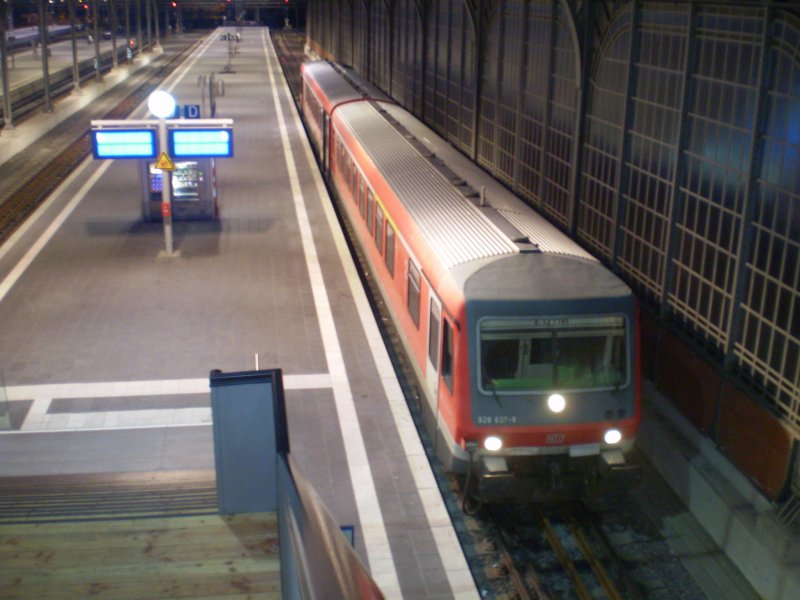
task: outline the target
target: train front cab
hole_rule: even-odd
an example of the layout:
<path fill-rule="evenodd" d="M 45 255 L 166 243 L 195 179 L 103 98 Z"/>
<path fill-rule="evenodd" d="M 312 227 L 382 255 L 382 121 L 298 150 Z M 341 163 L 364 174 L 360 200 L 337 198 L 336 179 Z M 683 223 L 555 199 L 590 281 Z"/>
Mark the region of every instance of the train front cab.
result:
<path fill-rule="evenodd" d="M 630 457 L 641 417 L 637 307 L 632 297 L 616 303 L 596 301 L 561 312 L 555 305 L 530 312 L 530 303 L 473 302 L 468 306 L 466 322 L 470 329 L 468 359 L 470 410 L 464 417 L 465 428 L 457 433 L 468 456 L 469 493 L 483 501 L 570 499 L 616 487 L 627 487 L 639 481 L 640 469 Z"/>

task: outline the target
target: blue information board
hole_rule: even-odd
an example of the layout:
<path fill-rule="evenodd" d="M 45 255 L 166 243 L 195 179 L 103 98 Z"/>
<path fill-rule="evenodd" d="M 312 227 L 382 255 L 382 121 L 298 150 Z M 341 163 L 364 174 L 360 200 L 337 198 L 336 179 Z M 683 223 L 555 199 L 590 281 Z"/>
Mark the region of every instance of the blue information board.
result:
<path fill-rule="evenodd" d="M 169 154 L 171 158 L 229 157 L 233 157 L 233 132 L 231 128 L 182 128 L 168 130 L 168 138 Z"/>
<path fill-rule="evenodd" d="M 125 158 L 140 159 L 156 158 L 158 154 L 156 130 L 152 129 L 103 129 L 91 131 L 93 155 L 95 159 L 121 159 Z"/>

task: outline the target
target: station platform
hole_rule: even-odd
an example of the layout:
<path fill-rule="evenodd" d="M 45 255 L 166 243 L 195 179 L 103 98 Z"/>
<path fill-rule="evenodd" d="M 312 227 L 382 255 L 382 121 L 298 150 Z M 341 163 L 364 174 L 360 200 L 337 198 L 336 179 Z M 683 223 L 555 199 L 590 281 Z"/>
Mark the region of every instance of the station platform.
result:
<path fill-rule="evenodd" d="M 143 221 L 137 161 L 95 161 L 88 158 L 0 249 L 0 363 L 14 429 L 0 433 L 0 477 L 208 470 L 214 467 L 208 376 L 211 370 L 234 371 L 276 367 L 283 370 L 292 456 L 340 525 L 353 525 L 356 551 L 387 598 L 478 598 L 478 593 L 399 386 L 283 77 L 266 29 L 245 30 L 230 72 L 223 73 L 229 49 L 213 31 L 165 85 L 181 104 L 201 104 L 198 77 L 214 73 L 225 81 L 225 96 L 217 100 L 217 117 L 234 119 L 234 158 L 216 160 L 220 213 L 219 221 L 174 222 L 175 257 L 164 257 L 163 225 Z M 133 117 L 145 117 L 143 107 Z"/>
<path fill-rule="evenodd" d="M 0 117 L 0 151 L 0 165 L 6 162 L 75 114 L 100 100 L 102 96 L 137 73 L 159 64 L 166 48 L 168 54 L 177 46 L 181 46 L 191 40 L 199 38 L 199 35 L 167 36 L 155 51 L 139 54 L 131 61 L 120 59 L 117 68 L 103 75 L 101 81 L 92 80 L 89 84 L 73 89 L 72 93 L 55 101 L 51 112 L 40 111 L 35 118 L 27 118 L 21 122 L 15 116 L 10 127 Z M 42 87 L 42 63 L 38 51 L 35 55 L 32 49 L 18 50 L 9 57 L 9 84 L 12 98 L 29 86 Z M 48 60 L 48 71 L 53 78 L 73 71 L 72 41 L 59 41 L 51 45 L 51 55 Z M 92 60 L 94 56 L 94 45 L 86 44 L 85 33 L 76 45 L 79 62 Z M 100 40 L 100 54 L 111 51 L 113 43 L 109 40 Z M 0 107 L 4 103 L 2 86 L 0 88 Z M 117 38 L 118 49 L 124 44 L 124 38 Z"/>
<path fill-rule="evenodd" d="M 8 55 L 9 75 L 9 84 L 12 91 L 42 78 L 42 68 L 41 45 L 37 42 L 35 46 L 28 41 L 22 47 L 18 46 Z M 50 28 L 50 35 L 59 34 L 59 38 L 49 43 L 48 70 L 51 76 L 65 68 L 71 69 L 73 62 L 72 44 L 71 37 L 64 39 L 60 38 L 68 31 L 69 27 Z M 76 33 L 76 49 L 78 62 L 94 58 L 95 48 L 94 42 L 89 40 L 88 36 L 93 35 L 93 31 L 81 31 Z M 15 37 L 17 43 L 37 39 L 39 34 L 38 27 L 17 28 L 6 33 L 10 37 Z M 112 50 L 113 43 L 110 37 L 107 39 L 101 36 L 99 40 L 99 48 L 101 54 Z M 125 36 L 116 35 L 116 43 L 118 48 L 125 47 L 127 42 Z M 0 98 L 2 98 L 2 89 L 0 89 Z"/>

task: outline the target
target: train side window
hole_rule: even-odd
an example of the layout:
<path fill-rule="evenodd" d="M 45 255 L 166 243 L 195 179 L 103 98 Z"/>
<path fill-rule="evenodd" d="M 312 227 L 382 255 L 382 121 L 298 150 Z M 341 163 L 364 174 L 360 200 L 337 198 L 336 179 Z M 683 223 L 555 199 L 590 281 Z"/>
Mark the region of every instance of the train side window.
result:
<path fill-rule="evenodd" d="M 366 187 L 363 178 L 360 178 L 359 181 L 359 208 L 362 218 L 364 218 L 366 211 Z"/>
<path fill-rule="evenodd" d="M 381 206 L 376 204 L 375 227 L 374 229 L 375 233 L 375 242 L 379 253 L 382 254 L 383 252 L 383 241 L 384 219 L 383 212 Z"/>
<path fill-rule="evenodd" d="M 439 338 L 441 326 L 441 307 L 431 296 L 430 307 L 429 330 L 428 348 L 429 360 L 434 370 L 438 372 L 439 366 L 438 356 L 439 354 Z"/>
<path fill-rule="evenodd" d="M 373 224 L 374 208 L 374 196 L 372 190 L 368 188 L 367 193 L 367 201 L 366 222 L 368 230 L 371 236 L 375 235 L 374 234 Z"/>
<path fill-rule="evenodd" d="M 352 176 L 351 187 L 352 193 L 354 201 L 358 202 L 357 201 L 357 195 L 358 175 L 358 171 L 353 162 L 351 162 L 352 169 L 351 178 Z"/>
<path fill-rule="evenodd" d="M 441 376 L 452 394 L 453 389 L 453 335 L 452 328 L 447 318 L 443 319 L 442 347 Z"/>
<path fill-rule="evenodd" d="M 352 179 L 353 170 L 353 166 L 351 158 L 349 154 L 347 154 L 345 159 L 346 165 L 346 180 L 347 184 L 351 191 L 353 190 L 352 185 L 353 177 Z"/>
<path fill-rule="evenodd" d="M 408 265 L 408 290 L 407 307 L 414 323 L 417 328 L 419 328 L 420 314 L 420 274 L 413 262 L 409 260 Z"/>
<path fill-rule="evenodd" d="M 387 219 L 386 224 L 386 249 L 384 257 L 385 259 L 385 263 L 390 274 L 393 278 L 394 270 L 394 240 L 395 236 L 393 227 Z"/>

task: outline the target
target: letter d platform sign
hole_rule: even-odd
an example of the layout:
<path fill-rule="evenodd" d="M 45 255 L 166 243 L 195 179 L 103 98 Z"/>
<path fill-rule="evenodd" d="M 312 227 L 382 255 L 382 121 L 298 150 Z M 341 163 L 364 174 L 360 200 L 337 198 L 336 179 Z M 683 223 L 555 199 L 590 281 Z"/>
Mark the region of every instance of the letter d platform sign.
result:
<path fill-rule="evenodd" d="M 200 105 L 184 105 L 183 110 L 184 118 L 189 119 L 200 119 Z"/>

